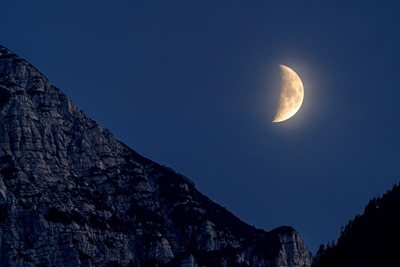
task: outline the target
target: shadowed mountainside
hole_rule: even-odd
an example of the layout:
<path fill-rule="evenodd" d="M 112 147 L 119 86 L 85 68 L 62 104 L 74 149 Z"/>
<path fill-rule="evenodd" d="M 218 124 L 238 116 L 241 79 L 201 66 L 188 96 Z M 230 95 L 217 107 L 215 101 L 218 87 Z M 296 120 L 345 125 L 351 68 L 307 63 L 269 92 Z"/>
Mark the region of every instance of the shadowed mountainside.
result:
<path fill-rule="evenodd" d="M 341 233 L 336 244 L 332 243 L 325 246 L 321 245 L 316 255 L 313 266 L 318 267 L 353 267 L 380 266 L 391 267 L 400 266 L 400 242 L 400 232 L 399 228 L 400 222 L 400 186 L 394 185 L 392 189 L 388 191 L 381 197 L 371 199 L 366 206 L 362 215 L 357 215 L 353 220 L 349 220 L 346 226 L 341 229 Z"/>

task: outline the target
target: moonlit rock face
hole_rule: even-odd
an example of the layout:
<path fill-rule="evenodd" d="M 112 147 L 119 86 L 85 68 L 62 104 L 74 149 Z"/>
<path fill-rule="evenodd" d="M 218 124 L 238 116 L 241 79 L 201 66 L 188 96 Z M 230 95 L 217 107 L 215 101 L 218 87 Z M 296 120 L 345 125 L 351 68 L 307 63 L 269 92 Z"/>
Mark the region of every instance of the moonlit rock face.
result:
<path fill-rule="evenodd" d="M 37 70 L 27 62 L 0 45 L 0 261 L 0 265 L 9 267 L 26 266 L 68 267 L 73 266 L 90 267 L 174 266 L 181 267 L 217 266 L 298 267 L 310 267 L 311 254 L 300 238 L 290 238 L 298 235 L 292 227 L 280 228 L 267 232 L 248 225 L 228 211 L 199 192 L 192 181 L 184 176 L 141 156 L 115 138 L 111 133 L 89 118 L 70 101 L 67 96 L 54 86 Z"/>
<path fill-rule="evenodd" d="M 277 113 L 273 121 L 274 122 L 279 122 L 284 121 L 294 116 L 301 106 L 304 98 L 304 90 L 302 82 L 300 78 L 293 70 L 286 66 L 280 64 L 282 78 L 281 85 L 281 90 L 278 108 Z"/>

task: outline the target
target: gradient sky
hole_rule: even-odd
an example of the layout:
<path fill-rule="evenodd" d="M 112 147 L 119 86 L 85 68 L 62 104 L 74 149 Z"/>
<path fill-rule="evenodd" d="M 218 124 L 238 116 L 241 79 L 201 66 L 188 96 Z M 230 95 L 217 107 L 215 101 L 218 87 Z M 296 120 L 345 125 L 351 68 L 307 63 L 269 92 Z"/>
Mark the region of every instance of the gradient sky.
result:
<path fill-rule="evenodd" d="M 362 211 L 369 199 L 382 194 L 400 180 L 400 86 L 399 82 L 400 58 L 400 1 L 394 1 L 237 1 L 70 1 L 28 1 L 17 0 L 2 2 L 0 12 L 0 44 L 28 60 L 65 93 L 90 117 L 114 133 L 116 137 L 144 156 L 184 174 L 196 183 L 199 190 L 246 222 L 268 231 L 283 224 L 293 226 L 300 234 L 312 251 L 338 237 L 342 225 Z M 280 76 L 279 64 L 287 65 L 298 73 L 305 87 L 305 99 L 302 107 L 294 117 L 282 123 L 272 123 L 278 101 Z"/>

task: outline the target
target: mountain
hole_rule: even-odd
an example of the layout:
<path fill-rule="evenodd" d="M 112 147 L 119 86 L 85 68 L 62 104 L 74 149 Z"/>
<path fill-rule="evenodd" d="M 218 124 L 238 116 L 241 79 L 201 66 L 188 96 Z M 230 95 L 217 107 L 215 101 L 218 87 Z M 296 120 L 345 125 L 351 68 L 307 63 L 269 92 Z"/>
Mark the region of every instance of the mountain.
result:
<path fill-rule="evenodd" d="M 249 226 L 231 213 L 199 192 L 191 180 L 169 168 L 160 165 L 140 155 L 115 138 L 111 133 L 89 118 L 43 75 L 29 63 L 0 45 L 0 266 L 183 266 L 187 267 L 202 266 L 305 266 L 311 266 L 312 256 L 296 230 L 287 226 L 280 227 L 269 232 Z"/>
<path fill-rule="evenodd" d="M 374 266 L 396 267 L 400 266 L 400 227 L 400 185 L 394 185 L 392 189 L 388 191 L 381 197 L 371 199 L 366 206 L 362 215 L 357 215 L 354 219 L 349 221 L 345 227 L 342 227 L 340 236 L 336 244 L 333 242 L 325 247 L 321 245 L 315 257 L 313 266 L 320 267 L 365 267 Z"/>

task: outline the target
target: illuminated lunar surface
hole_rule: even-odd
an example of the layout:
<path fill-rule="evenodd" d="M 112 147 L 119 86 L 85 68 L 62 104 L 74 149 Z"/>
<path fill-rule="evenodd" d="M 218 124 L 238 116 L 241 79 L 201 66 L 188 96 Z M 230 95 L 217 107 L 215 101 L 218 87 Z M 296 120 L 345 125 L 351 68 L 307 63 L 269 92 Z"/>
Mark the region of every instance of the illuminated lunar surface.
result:
<path fill-rule="evenodd" d="M 276 115 L 273 122 L 281 122 L 286 120 L 294 116 L 301 106 L 304 98 L 304 90 L 302 82 L 300 78 L 293 70 L 286 66 L 280 64 L 282 78 L 280 86 L 280 94 L 279 103 Z"/>

